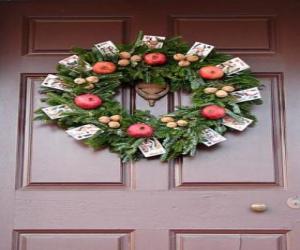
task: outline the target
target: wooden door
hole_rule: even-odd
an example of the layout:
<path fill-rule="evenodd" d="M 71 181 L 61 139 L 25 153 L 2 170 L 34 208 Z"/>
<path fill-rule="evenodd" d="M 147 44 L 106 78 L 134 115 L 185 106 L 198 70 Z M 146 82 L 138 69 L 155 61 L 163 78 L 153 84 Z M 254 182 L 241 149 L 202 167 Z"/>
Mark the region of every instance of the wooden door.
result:
<path fill-rule="evenodd" d="M 300 4 L 297 0 L 207 1 L 157 1 L 103 1 L 13 1 L 0 4 L 1 15 L 0 78 L 1 149 L 0 154 L 0 250 L 31 250 L 248 250 L 300 250 L 300 213 L 298 196 L 300 195 L 299 136 L 300 75 L 299 71 L 300 39 Z M 75 45 L 88 48 L 95 43 L 109 39 L 117 43 L 132 41 L 139 30 L 144 30 L 146 34 L 165 35 L 183 35 L 188 42 L 200 41 L 215 45 L 219 50 L 240 56 L 251 65 L 252 69 L 265 86 L 263 93 L 264 104 L 254 108 L 259 120 L 258 125 L 241 134 L 235 133 L 228 135 L 228 140 L 215 148 L 202 149 L 195 158 L 178 159 L 167 164 L 155 159 L 142 161 L 132 164 L 121 164 L 116 156 L 106 151 L 95 152 L 69 138 L 62 130 L 32 121 L 34 109 L 39 106 L 39 85 L 46 74 L 54 72 L 57 61 L 67 56 L 70 47 Z M 156 115 L 164 113 L 176 105 L 188 103 L 190 98 L 180 92 L 162 99 L 151 111 Z M 119 97 L 125 107 L 149 108 L 147 103 L 128 89 L 124 89 Z M 255 213 L 249 208 L 252 203 L 266 203 L 268 210 L 263 213 Z"/>

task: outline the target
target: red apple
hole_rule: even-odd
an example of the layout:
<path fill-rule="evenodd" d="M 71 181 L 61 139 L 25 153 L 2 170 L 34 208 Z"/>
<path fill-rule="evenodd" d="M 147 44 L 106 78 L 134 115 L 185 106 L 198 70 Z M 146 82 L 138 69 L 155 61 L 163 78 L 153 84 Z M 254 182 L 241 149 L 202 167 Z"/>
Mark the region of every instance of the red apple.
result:
<path fill-rule="evenodd" d="M 102 102 L 101 98 L 96 95 L 92 94 L 83 94 L 76 97 L 75 97 L 74 101 L 77 106 L 83 109 L 88 109 L 86 110 L 93 109 L 94 109 L 100 106 L 101 106 Z"/>
<path fill-rule="evenodd" d="M 199 69 L 198 73 L 202 78 L 212 80 L 218 79 L 222 78 L 224 74 L 223 70 L 215 66 L 206 66 Z"/>
<path fill-rule="evenodd" d="M 166 63 L 167 62 L 167 58 L 165 54 L 156 52 L 154 53 L 149 53 L 145 55 L 144 56 L 144 60 L 146 64 L 151 65 L 162 65 Z"/>
<path fill-rule="evenodd" d="M 226 113 L 225 110 L 226 109 L 222 107 L 217 105 L 209 105 L 200 110 L 200 114 L 204 117 L 208 119 L 214 120 L 219 119 L 224 117 Z"/>
<path fill-rule="evenodd" d="M 114 63 L 105 61 L 101 61 L 96 63 L 95 63 L 92 68 L 95 73 L 100 74 L 108 74 L 112 73 L 116 71 L 116 65 Z"/>
<path fill-rule="evenodd" d="M 154 129 L 150 126 L 146 124 L 142 123 L 135 123 L 137 124 L 130 125 L 127 130 L 128 135 L 132 137 L 138 138 L 151 137 L 153 135 L 154 131 Z"/>

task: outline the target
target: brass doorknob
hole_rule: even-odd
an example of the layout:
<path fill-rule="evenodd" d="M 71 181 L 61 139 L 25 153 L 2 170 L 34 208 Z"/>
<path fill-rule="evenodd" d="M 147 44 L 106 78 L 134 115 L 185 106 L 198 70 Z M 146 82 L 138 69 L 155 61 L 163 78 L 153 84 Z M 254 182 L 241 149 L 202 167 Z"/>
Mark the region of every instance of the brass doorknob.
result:
<path fill-rule="evenodd" d="M 254 212 L 265 212 L 267 209 L 267 205 L 264 203 L 254 203 L 250 205 L 251 210 Z"/>

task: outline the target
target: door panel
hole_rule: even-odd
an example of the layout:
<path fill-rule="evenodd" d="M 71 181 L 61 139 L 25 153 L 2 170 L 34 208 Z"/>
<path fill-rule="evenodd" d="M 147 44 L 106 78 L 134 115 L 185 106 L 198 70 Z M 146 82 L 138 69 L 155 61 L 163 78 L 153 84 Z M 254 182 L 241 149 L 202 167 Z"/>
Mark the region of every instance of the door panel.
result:
<path fill-rule="evenodd" d="M 212 17 L 183 15 L 181 16 L 171 16 L 171 24 L 174 34 L 181 35 L 191 42 L 200 40 L 208 44 L 214 41 L 214 45 L 220 50 L 232 53 L 237 53 L 242 54 L 246 53 L 251 54 L 265 54 L 274 53 L 275 47 L 275 34 L 276 30 L 275 23 L 275 18 L 271 16 L 217 16 Z M 243 36 L 239 38 L 228 34 L 243 34 Z M 215 31 L 213 32 L 205 32 L 208 30 Z M 196 30 L 200 32 L 193 32 Z"/>
<path fill-rule="evenodd" d="M 175 233 L 176 246 L 175 250 L 195 250 L 199 249 L 208 250 L 214 249 L 223 250 L 250 250 L 254 248 L 258 250 L 285 250 L 286 240 L 284 234 L 249 234 L 245 233 L 237 234 L 200 234 L 196 233 L 192 234 L 186 233 Z"/>
<path fill-rule="evenodd" d="M 183 186 L 216 185 L 224 184 L 231 185 L 247 185 L 251 184 L 262 185 L 284 185 L 283 173 L 286 165 L 285 156 L 284 112 L 283 87 L 282 77 L 280 73 L 259 73 L 258 78 L 264 86 L 262 93 L 264 104 L 253 108 L 258 120 L 256 126 L 243 132 L 237 132 L 226 135 L 227 140 L 213 148 L 201 147 L 201 151 L 193 158 L 184 158 L 176 162 L 175 167 L 175 179 L 176 186 Z M 175 106 L 190 105 L 190 98 L 188 94 L 180 93 L 175 96 Z"/>
<path fill-rule="evenodd" d="M 40 100 L 39 87 L 42 80 L 46 75 L 36 75 L 23 75 L 21 86 L 21 95 L 20 112 L 19 116 L 23 118 L 20 122 L 19 127 L 19 170 L 19 179 L 23 187 L 42 185 L 87 185 L 124 186 L 128 184 L 126 179 L 129 175 L 126 171 L 126 165 L 121 163 L 119 159 L 116 155 L 111 155 L 107 150 L 99 151 L 88 149 L 82 143 L 74 141 L 71 137 L 67 136 L 63 130 L 56 127 L 33 121 L 35 110 L 44 105 Z M 125 93 L 125 88 L 116 98 L 126 106 Z M 85 150 L 84 161 L 82 163 L 82 150 Z M 51 164 L 47 163 L 51 160 Z M 52 131 L 50 134 L 49 129 Z"/>
<path fill-rule="evenodd" d="M 23 29 L 24 33 L 24 55 L 37 55 L 70 54 L 70 48 L 74 46 L 86 48 L 90 48 L 98 41 L 114 40 L 117 43 L 122 43 L 128 40 L 127 38 L 129 34 L 129 27 L 128 18 L 124 17 L 94 17 L 90 16 L 82 17 L 67 17 L 69 16 L 55 17 L 51 16 L 47 17 L 42 16 L 40 17 L 26 17 L 23 21 L 24 25 Z M 74 44 L 74 41 L 79 41 L 79 43 Z"/>
<path fill-rule="evenodd" d="M 299 77 L 300 30 L 295 28 L 299 20 L 300 4 L 295 0 L 260 1 L 254 0 L 250 2 L 220 1 L 209 2 L 189 0 L 183 1 L 113 1 L 104 0 L 100 2 L 90 1 L 59 1 L 36 1 L 0 3 L 1 42 L 0 51 L 0 112 L 1 116 L 0 131 L 1 144 L 0 157 L 0 250 L 74 249 L 171 250 L 221 249 L 226 250 L 299 250 L 300 243 L 299 209 L 288 206 L 286 201 L 293 196 L 297 204 L 300 188 L 299 152 L 300 148 L 298 116 L 300 86 L 298 82 Z M 132 41 L 139 30 L 144 30 L 146 34 L 165 35 L 181 35 L 190 43 L 200 41 L 215 45 L 219 50 L 240 56 L 246 61 L 265 86 L 262 92 L 264 104 L 253 109 L 259 120 L 257 125 L 241 133 L 226 134 L 228 140 L 213 148 L 200 147 L 197 155 L 193 158 L 177 159 L 168 163 L 162 163 L 157 159 L 144 159 L 135 163 L 121 164 L 117 156 L 105 150 L 95 152 L 70 138 L 62 129 L 32 121 L 34 111 L 40 104 L 39 84 L 47 74 L 55 72 L 56 63 L 69 54 L 69 48 L 75 45 L 87 48 L 100 41 L 111 40 L 116 43 Z M 150 109 L 153 114 L 160 115 L 172 110 L 178 105 L 189 104 L 189 95 L 181 92 L 167 95 L 150 108 L 147 102 L 136 94 L 133 89 L 123 88 L 116 98 L 129 110 L 140 109 Z M 250 204 L 264 202 L 268 208 L 265 213 L 256 213 L 250 210 Z"/>
<path fill-rule="evenodd" d="M 100 245 L 102 249 L 112 250 L 126 250 L 131 249 L 131 237 L 130 233 L 96 233 L 92 232 L 84 233 L 53 232 L 18 232 L 17 236 L 18 244 L 18 249 L 27 250 L 39 250 L 43 249 L 46 250 L 50 249 L 65 250 L 80 250 L 84 249 L 89 250 L 98 250 Z"/>

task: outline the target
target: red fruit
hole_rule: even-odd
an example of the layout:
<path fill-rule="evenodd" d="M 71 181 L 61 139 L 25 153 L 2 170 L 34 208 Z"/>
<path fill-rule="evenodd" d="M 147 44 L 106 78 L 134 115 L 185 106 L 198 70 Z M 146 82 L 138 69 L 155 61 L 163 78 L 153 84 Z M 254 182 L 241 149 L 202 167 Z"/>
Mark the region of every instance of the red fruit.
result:
<path fill-rule="evenodd" d="M 149 53 L 144 56 L 144 60 L 146 64 L 151 65 L 161 65 L 166 63 L 167 62 L 167 58 L 165 54 L 161 53 L 157 53 L 159 52 L 155 53 Z"/>
<path fill-rule="evenodd" d="M 199 69 L 198 73 L 202 78 L 207 79 L 213 80 L 222 78 L 224 74 L 223 70 L 215 66 L 206 66 Z"/>
<path fill-rule="evenodd" d="M 112 73 L 116 71 L 116 65 L 111 62 L 104 61 L 100 61 L 100 62 L 95 63 L 92 68 L 95 73 L 100 74 L 108 74 Z"/>
<path fill-rule="evenodd" d="M 137 124 L 130 125 L 127 130 L 128 135 L 132 137 L 138 138 L 151 137 L 153 135 L 154 129 L 150 126 L 146 124 L 142 123 L 135 123 Z"/>
<path fill-rule="evenodd" d="M 205 107 L 201 110 L 200 109 L 200 114 L 204 117 L 208 119 L 214 120 L 219 119 L 224 117 L 226 113 L 224 108 L 220 106 L 214 105 L 210 105 Z"/>
<path fill-rule="evenodd" d="M 97 95 L 91 94 L 83 94 L 76 97 L 75 97 L 74 101 L 77 106 L 83 109 L 94 109 L 100 106 L 101 106 L 102 102 L 101 97 L 100 99 Z"/>

